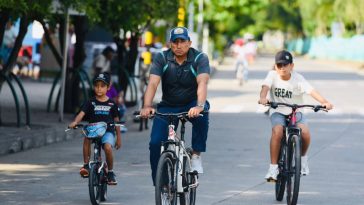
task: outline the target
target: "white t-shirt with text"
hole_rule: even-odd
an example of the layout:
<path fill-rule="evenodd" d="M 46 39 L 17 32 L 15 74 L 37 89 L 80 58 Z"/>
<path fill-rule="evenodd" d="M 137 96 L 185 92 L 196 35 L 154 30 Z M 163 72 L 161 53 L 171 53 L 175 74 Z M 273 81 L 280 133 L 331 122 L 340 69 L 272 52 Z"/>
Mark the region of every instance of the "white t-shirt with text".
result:
<path fill-rule="evenodd" d="M 270 95 L 271 101 L 276 102 L 280 102 L 290 104 L 303 104 L 303 98 L 304 94 L 310 94 L 314 88 L 310 85 L 302 75 L 296 72 L 291 72 L 291 78 L 288 80 L 282 80 L 276 71 L 272 69 L 267 75 L 264 81 L 263 80 L 263 85 L 269 86 L 270 90 Z M 291 112 L 291 108 L 286 107 L 282 106 L 275 109 L 270 109 L 270 114 L 277 112 L 281 113 L 288 116 Z"/>

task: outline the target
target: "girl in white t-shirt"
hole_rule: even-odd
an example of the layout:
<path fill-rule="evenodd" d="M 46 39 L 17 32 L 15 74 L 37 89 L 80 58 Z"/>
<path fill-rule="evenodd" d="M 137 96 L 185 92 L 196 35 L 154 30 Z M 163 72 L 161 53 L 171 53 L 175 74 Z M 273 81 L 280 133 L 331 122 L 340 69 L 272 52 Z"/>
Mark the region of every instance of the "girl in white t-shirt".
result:
<path fill-rule="evenodd" d="M 263 82 L 260 97 L 259 104 L 266 104 L 269 102 L 267 98 L 268 92 L 270 92 L 271 101 L 276 102 L 281 102 L 291 104 L 303 104 L 303 94 L 309 94 L 323 106 L 324 106 L 329 110 L 333 108 L 333 105 L 318 93 L 305 79 L 301 74 L 293 71 L 294 66 L 292 56 L 288 51 L 283 50 L 277 53 L 275 57 L 275 63 L 274 70 L 270 71 Z M 291 108 L 279 107 L 276 109 L 270 109 L 270 117 L 272 125 L 272 133 L 270 143 L 270 149 L 271 163 L 267 174 L 265 177 L 268 181 L 277 180 L 277 176 L 279 172 L 277 164 L 281 139 L 284 129 L 286 116 L 290 114 Z M 304 117 L 302 113 L 298 111 L 297 116 L 297 125 L 302 131 L 302 146 L 301 173 L 308 176 L 309 172 L 307 158 L 307 152 L 310 142 L 310 133 Z"/>

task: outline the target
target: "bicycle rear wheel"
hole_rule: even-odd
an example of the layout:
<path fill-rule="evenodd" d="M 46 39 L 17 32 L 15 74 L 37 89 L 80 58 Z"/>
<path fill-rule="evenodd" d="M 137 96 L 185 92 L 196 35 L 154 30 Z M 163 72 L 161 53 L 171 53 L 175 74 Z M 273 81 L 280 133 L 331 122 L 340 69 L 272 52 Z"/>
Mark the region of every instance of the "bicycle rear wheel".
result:
<path fill-rule="evenodd" d="M 176 205 L 177 203 L 177 190 L 176 186 L 177 184 L 175 168 L 175 159 L 174 159 L 172 154 L 167 152 L 164 152 L 160 157 L 158 164 L 156 176 L 155 197 L 156 205 Z"/>
<path fill-rule="evenodd" d="M 191 169 L 191 165 L 187 157 L 184 157 L 183 160 L 183 167 L 182 184 L 185 189 L 183 193 L 181 194 L 180 195 L 180 205 L 195 205 L 196 199 L 196 187 L 190 188 L 188 186 L 196 183 L 196 181 L 195 177 L 191 172 L 190 174 Z M 193 150 L 188 150 L 189 156 L 190 158 Z"/>
<path fill-rule="evenodd" d="M 284 173 L 284 165 L 286 156 L 285 149 L 285 145 L 283 144 L 285 139 L 286 138 L 283 138 L 281 144 L 278 164 L 279 172 L 275 186 L 275 190 L 276 200 L 278 201 L 282 201 L 284 194 L 286 183 L 286 177 Z"/>
<path fill-rule="evenodd" d="M 99 164 L 93 164 L 90 166 L 89 183 L 89 194 L 91 202 L 94 205 L 99 205 L 101 200 L 101 192 L 102 186 L 100 182 L 100 176 L 98 173 Z"/>
<path fill-rule="evenodd" d="M 288 157 L 288 162 L 289 174 L 287 178 L 287 205 L 296 205 L 297 203 L 299 191 L 300 182 L 301 160 L 301 142 L 299 136 L 295 135 L 291 136 L 291 141 L 288 146 L 289 146 Z"/>

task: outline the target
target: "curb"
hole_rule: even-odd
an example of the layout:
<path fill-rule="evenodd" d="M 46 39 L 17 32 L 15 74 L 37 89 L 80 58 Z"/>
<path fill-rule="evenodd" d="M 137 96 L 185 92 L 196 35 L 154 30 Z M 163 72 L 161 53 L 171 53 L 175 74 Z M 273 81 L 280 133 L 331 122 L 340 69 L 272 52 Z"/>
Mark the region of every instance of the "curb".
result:
<path fill-rule="evenodd" d="M 3 155 L 15 153 L 27 150 L 34 148 L 38 148 L 47 145 L 53 144 L 55 143 L 72 139 L 80 135 L 79 133 L 75 132 L 65 132 L 63 127 L 59 125 L 48 126 L 42 125 L 40 126 L 44 128 L 36 128 L 32 129 L 26 128 L 18 128 L 0 127 L 0 132 L 3 133 L 2 139 L 4 139 L 0 141 L 0 156 Z"/>

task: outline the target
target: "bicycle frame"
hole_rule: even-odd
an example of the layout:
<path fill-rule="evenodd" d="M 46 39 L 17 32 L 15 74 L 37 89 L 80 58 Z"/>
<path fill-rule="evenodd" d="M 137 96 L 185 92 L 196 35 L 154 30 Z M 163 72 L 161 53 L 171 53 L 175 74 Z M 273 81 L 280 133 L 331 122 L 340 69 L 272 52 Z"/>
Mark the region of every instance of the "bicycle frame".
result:
<path fill-rule="evenodd" d="M 178 159 L 178 163 L 175 163 L 175 169 L 178 170 L 177 177 L 177 192 L 179 193 L 183 193 L 186 189 L 198 187 L 197 173 L 192 173 L 190 174 L 194 174 L 195 179 L 195 183 L 190 185 L 187 186 L 189 187 L 183 187 L 182 179 L 183 171 L 183 158 L 186 157 L 189 164 L 186 166 L 190 167 L 191 165 L 190 163 L 191 159 L 185 146 L 184 138 L 185 130 L 185 124 L 188 120 L 185 118 L 180 118 L 181 124 L 180 134 L 180 138 L 178 138 L 176 133 L 174 129 L 175 128 L 173 122 L 172 124 L 172 119 L 170 119 L 171 122 L 168 127 L 169 131 L 168 141 L 162 143 L 161 148 L 161 154 L 165 152 L 171 152 L 177 161 Z"/>

